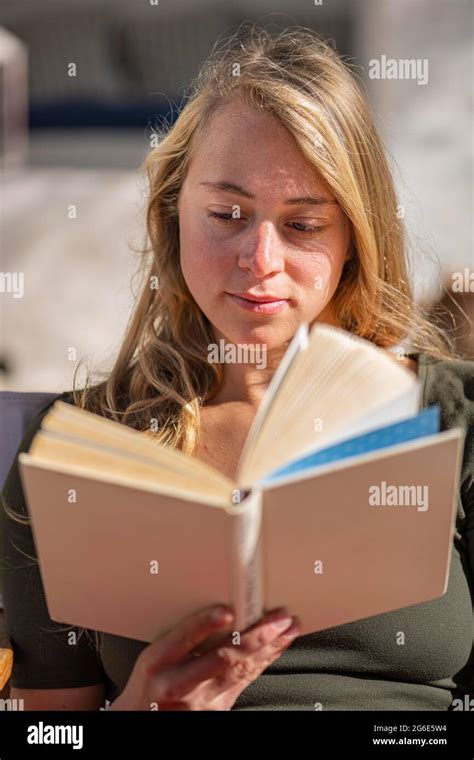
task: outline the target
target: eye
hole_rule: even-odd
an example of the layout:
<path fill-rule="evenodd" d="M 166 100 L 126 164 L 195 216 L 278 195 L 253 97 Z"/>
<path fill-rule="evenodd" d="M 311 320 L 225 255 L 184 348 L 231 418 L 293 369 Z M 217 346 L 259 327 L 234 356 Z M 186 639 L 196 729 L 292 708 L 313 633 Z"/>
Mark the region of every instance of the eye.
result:
<path fill-rule="evenodd" d="M 233 217 L 231 212 L 224 213 L 220 213 L 209 210 L 208 213 L 208 217 L 219 219 L 222 223 L 228 223 L 241 218 L 239 217 Z"/>
<path fill-rule="evenodd" d="M 240 221 L 243 217 L 233 217 L 231 212 L 227 212 L 219 213 L 212 210 L 208 210 L 207 215 L 212 218 L 214 218 L 223 224 L 228 225 L 235 221 Z M 324 226 L 317 226 L 309 225 L 303 222 L 294 221 L 289 225 L 298 225 L 292 229 L 303 234 L 314 234 L 323 230 Z"/>
<path fill-rule="evenodd" d="M 298 232 L 302 232 L 303 234 L 307 234 L 316 233 L 321 231 L 325 228 L 321 226 L 315 226 L 311 225 L 301 222 L 292 222 L 291 225 L 298 225 L 300 228 L 294 227 L 292 228 Z"/>

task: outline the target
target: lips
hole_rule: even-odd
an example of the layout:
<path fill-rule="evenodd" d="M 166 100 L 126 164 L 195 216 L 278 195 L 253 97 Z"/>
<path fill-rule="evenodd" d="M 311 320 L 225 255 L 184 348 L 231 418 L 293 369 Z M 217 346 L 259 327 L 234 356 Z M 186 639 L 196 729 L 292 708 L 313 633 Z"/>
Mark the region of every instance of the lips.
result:
<path fill-rule="evenodd" d="M 248 293 L 242 294 L 238 294 L 226 292 L 226 296 L 238 307 L 254 314 L 269 315 L 278 313 L 285 309 L 289 308 L 289 300 L 268 294 L 264 295 L 257 295 Z"/>
<path fill-rule="evenodd" d="M 248 293 L 229 293 L 229 294 L 252 302 L 259 303 L 267 303 L 278 302 L 288 300 L 280 296 L 266 294 L 264 295 L 256 295 Z"/>

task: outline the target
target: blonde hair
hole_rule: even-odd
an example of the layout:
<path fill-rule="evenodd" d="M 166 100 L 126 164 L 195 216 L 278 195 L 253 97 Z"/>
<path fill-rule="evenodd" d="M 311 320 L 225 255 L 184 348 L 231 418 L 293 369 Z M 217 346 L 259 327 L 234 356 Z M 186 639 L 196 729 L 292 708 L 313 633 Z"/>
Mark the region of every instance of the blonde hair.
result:
<path fill-rule="evenodd" d="M 88 377 L 84 387 L 78 391 L 74 374 L 73 399 L 76 405 L 149 433 L 152 420 L 158 429 L 155 439 L 192 454 L 199 436 L 199 398 L 215 395 L 224 379 L 221 365 L 208 362 L 208 344 L 214 341 L 211 324 L 194 301 L 180 269 L 178 199 L 190 163 L 214 115 L 234 97 L 242 98 L 253 108 L 270 113 L 292 134 L 305 157 L 326 183 L 347 216 L 352 230 L 351 258 L 346 262 L 332 304 L 342 327 L 382 347 L 394 346 L 409 338 L 413 351 L 423 351 L 439 358 L 456 358 L 449 341 L 442 331 L 429 322 L 416 307 L 409 282 L 405 233 L 402 220 L 398 216 L 394 183 L 366 96 L 352 71 L 330 44 L 309 29 L 291 28 L 275 35 L 247 21 L 211 53 L 190 87 L 187 100 L 174 126 L 161 131 L 161 139 L 142 164 L 150 187 L 146 218 L 149 246 L 143 251 L 142 272 L 144 278 L 142 289 L 113 368 L 104 381 L 92 386 Z"/>
<path fill-rule="evenodd" d="M 145 275 L 141 293 L 114 365 L 106 381 L 74 392 L 74 404 L 148 432 L 152 418 L 155 422 L 157 440 L 192 454 L 199 436 L 199 398 L 215 395 L 224 379 L 221 365 L 208 362 L 208 344 L 214 341 L 210 323 L 190 293 L 180 268 L 178 198 L 190 163 L 214 115 L 234 97 L 244 98 L 253 108 L 272 113 L 294 137 L 304 156 L 328 185 L 349 220 L 352 231 L 352 257 L 346 262 L 332 305 L 342 327 L 382 347 L 391 347 L 408 338 L 413 351 L 424 351 L 438 358 L 455 358 L 449 339 L 423 316 L 414 301 L 408 275 L 405 234 L 402 220 L 398 216 L 393 180 L 367 99 L 349 67 L 342 61 L 331 45 L 309 29 L 286 29 L 275 36 L 247 21 L 207 59 L 190 88 L 188 99 L 177 120 L 145 160 L 143 167 L 148 178 L 149 196 L 146 219 L 150 245 L 143 260 Z"/>

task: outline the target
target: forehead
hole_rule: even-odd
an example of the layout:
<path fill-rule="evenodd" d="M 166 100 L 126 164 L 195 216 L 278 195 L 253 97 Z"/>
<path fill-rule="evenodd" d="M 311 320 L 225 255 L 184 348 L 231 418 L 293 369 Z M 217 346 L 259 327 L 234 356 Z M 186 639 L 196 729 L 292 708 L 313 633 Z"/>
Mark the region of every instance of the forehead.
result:
<path fill-rule="evenodd" d="M 241 101 L 233 101 L 220 108 L 212 117 L 199 139 L 198 147 L 190 164 L 188 175 L 189 183 L 197 190 L 201 181 L 217 181 L 226 180 L 245 187 L 256 193 L 264 192 L 293 194 L 299 192 L 308 194 L 325 189 L 324 182 L 302 153 L 292 135 L 277 118 L 267 112 L 258 110 Z"/>

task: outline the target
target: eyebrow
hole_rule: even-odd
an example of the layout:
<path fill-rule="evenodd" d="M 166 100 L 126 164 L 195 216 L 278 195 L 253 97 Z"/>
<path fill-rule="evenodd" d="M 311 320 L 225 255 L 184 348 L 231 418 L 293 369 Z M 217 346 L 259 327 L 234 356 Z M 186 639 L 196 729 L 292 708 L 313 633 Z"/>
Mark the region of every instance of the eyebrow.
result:
<path fill-rule="evenodd" d="M 234 194 L 240 195 L 248 199 L 255 199 L 255 196 L 234 183 L 223 181 L 214 182 L 207 181 L 199 183 L 200 185 L 209 187 L 226 192 L 230 192 Z M 337 200 L 330 200 L 322 196 L 302 196 L 304 197 L 290 198 L 285 200 L 284 205 L 322 205 L 337 204 Z"/>

